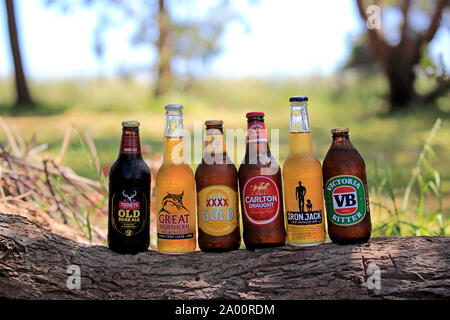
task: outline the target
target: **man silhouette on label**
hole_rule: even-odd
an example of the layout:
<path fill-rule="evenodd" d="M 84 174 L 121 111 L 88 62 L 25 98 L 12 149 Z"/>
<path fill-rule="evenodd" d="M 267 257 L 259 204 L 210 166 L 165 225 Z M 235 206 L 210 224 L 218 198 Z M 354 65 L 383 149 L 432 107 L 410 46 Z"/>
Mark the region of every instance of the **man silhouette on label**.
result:
<path fill-rule="evenodd" d="M 304 198 L 306 194 L 306 189 L 302 184 L 300 180 L 298 183 L 300 185 L 296 187 L 296 198 L 298 201 L 299 207 L 299 211 L 303 213 L 304 211 Z"/>

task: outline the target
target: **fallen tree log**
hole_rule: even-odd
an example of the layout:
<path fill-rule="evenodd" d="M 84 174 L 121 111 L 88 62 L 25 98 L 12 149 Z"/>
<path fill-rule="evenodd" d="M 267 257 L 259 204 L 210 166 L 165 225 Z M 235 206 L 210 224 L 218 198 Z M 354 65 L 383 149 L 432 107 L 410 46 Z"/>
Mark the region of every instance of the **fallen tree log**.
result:
<path fill-rule="evenodd" d="M 197 252 L 178 256 L 164 255 L 153 251 L 132 255 L 119 255 L 102 246 L 88 246 L 48 232 L 38 224 L 20 216 L 0 213 L 0 298 L 49 299 L 402 299 L 406 298 L 419 299 L 450 299 L 450 238 L 438 237 L 409 237 L 375 238 L 364 244 L 342 246 L 330 243 L 311 249 L 285 247 L 252 251 L 242 250 L 226 253 L 209 253 Z M 69 273 L 79 267 L 80 273 L 79 289 L 71 282 L 76 274 Z"/>

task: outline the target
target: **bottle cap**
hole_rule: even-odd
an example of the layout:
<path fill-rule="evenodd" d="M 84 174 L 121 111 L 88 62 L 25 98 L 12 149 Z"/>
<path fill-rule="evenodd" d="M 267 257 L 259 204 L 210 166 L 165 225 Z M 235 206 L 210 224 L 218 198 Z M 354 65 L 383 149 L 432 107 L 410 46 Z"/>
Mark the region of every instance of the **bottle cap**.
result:
<path fill-rule="evenodd" d="M 183 105 L 179 104 L 169 104 L 165 106 L 165 110 L 168 111 L 179 111 L 183 110 Z"/>
<path fill-rule="evenodd" d="M 347 127 L 337 127 L 332 129 L 331 128 L 331 132 L 332 134 L 339 133 L 347 133 L 349 132 L 349 128 Z"/>
<path fill-rule="evenodd" d="M 264 115 L 264 112 L 250 112 L 246 114 L 247 119 L 248 118 L 253 117 L 264 117 L 265 113 Z"/>
<path fill-rule="evenodd" d="M 122 127 L 129 128 L 138 128 L 140 126 L 140 122 L 135 120 L 124 120 L 126 121 L 122 121 Z"/>
<path fill-rule="evenodd" d="M 290 96 L 289 102 L 301 102 L 308 101 L 308 97 L 306 96 L 292 96 L 291 98 Z"/>
<path fill-rule="evenodd" d="M 205 125 L 208 126 L 219 126 L 223 125 L 223 121 L 221 120 L 207 120 L 206 122 L 205 120 Z"/>

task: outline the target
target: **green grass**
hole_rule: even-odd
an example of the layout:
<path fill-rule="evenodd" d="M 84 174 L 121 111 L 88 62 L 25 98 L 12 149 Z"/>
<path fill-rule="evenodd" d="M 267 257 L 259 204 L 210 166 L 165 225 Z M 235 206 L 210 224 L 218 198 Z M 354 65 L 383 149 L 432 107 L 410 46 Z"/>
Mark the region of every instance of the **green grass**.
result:
<path fill-rule="evenodd" d="M 330 129 L 337 126 L 349 126 L 351 140 L 365 159 L 373 204 L 372 208 L 377 234 L 427 234 L 421 226 L 435 223 L 428 234 L 442 234 L 437 216 L 441 215 L 442 225 L 448 225 L 450 202 L 450 143 L 450 97 L 445 97 L 429 105 L 416 105 L 410 111 L 392 114 L 386 112 L 385 95 L 387 91 L 386 81 L 382 77 L 358 78 L 349 73 L 326 78 L 316 77 L 297 79 L 198 79 L 187 92 L 176 88 L 164 97 L 157 99 L 151 98 L 152 88 L 145 84 L 130 80 L 84 79 L 31 83 L 32 94 L 39 103 L 35 110 L 28 109 L 17 111 L 12 107 L 14 97 L 12 82 L 0 79 L 0 112 L 7 123 L 21 133 L 26 142 L 36 133 L 38 143 L 48 143 L 48 148 L 43 152 L 55 156 L 59 153 L 65 130 L 71 125 L 75 125 L 80 131 L 89 133 L 95 141 L 102 166 L 111 164 L 117 156 L 120 139 L 120 122 L 125 119 L 137 119 L 141 121 L 141 142 L 152 153 L 161 152 L 163 145 L 164 117 L 163 106 L 167 103 L 184 103 L 185 128 L 192 130 L 194 121 L 221 117 L 226 128 L 246 128 L 245 112 L 259 110 L 265 111 L 267 128 L 280 128 L 280 162 L 285 160 L 288 150 L 289 110 L 288 98 L 293 95 L 308 95 L 310 99 L 309 110 L 316 156 L 322 160 L 331 142 Z M 95 170 L 87 164 L 90 160 L 85 146 L 74 135 L 63 162 L 82 175 L 96 178 Z M 420 161 L 419 167 L 426 166 L 411 184 L 411 178 L 424 144 L 434 152 L 427 152 L 426 162 Z M 426 144 L 429 133 L 437 118 L 443 119 L 439 129 L 431 142 Z M 407 227 L 404 223 L 398 231 L 398 221 L 393 218 L 396 214 L 405 217 L 410 214 L 404 222 L 413 223 L 415 227 Z M 407 187 L 412 191 L 407 211 L 401 204 Z M 428 85 L 425 81 L 418 81 L 419 89 Z M 439 190 L 437 191 L 435 171 L 439 176 Z M 232 159 L 238 164 L 241 160 L 241 155 Z M 381 226 L 387 222 L 390 227 L 396 225 L 390 229 Z M 433 223 L 427 221 L 429 215 L 433 217 Z M 4 140 L 3 131 L 0 138 Z"/>

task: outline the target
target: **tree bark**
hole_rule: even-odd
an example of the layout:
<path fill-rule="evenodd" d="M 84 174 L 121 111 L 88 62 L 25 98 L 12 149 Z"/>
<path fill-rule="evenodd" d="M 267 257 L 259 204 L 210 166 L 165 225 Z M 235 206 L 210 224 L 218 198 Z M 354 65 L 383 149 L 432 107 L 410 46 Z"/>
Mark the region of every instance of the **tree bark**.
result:
<path fill-rule="evenodd" d="M 15 80 L 17 97 L 16 102 L 16 106 L 24 106 L 22 105 L 32 106 L 33 104 L 29 91 L 23 68 L 21 53 L 18 35 L 14 4 L 13 0 L 5 0 L 8 24 L 9 35 L 12 55 L 13 57 L 15 73 Z"/>
<path fill-rule="evenodd" d="M 311 249 L 302 249 L 288 246 L 254 251 L 241 250 L 225 253 L 210 253 L 196 252 L 180 256 L 164 255 L 151 250 L 137 255 L 121 255 L 110 251 L 107 247 L 84 245 L 46 231 L 38 224 L 20 216 L 0 213 L 0 298 L 51 299 L 273 299 L 450 299 L 450 238 L 436 237 L 375 238 L 364 244 L 342 246 L 330 243 Z M 67 284 L 70 275 L 66 272 L 70 265 L 79 265 L 81 278 L 80 289 L 68 289 Z M 377 267 L 380 271 L 380 288 L 368 289 L 367 283 L 371 283 Z"/>

